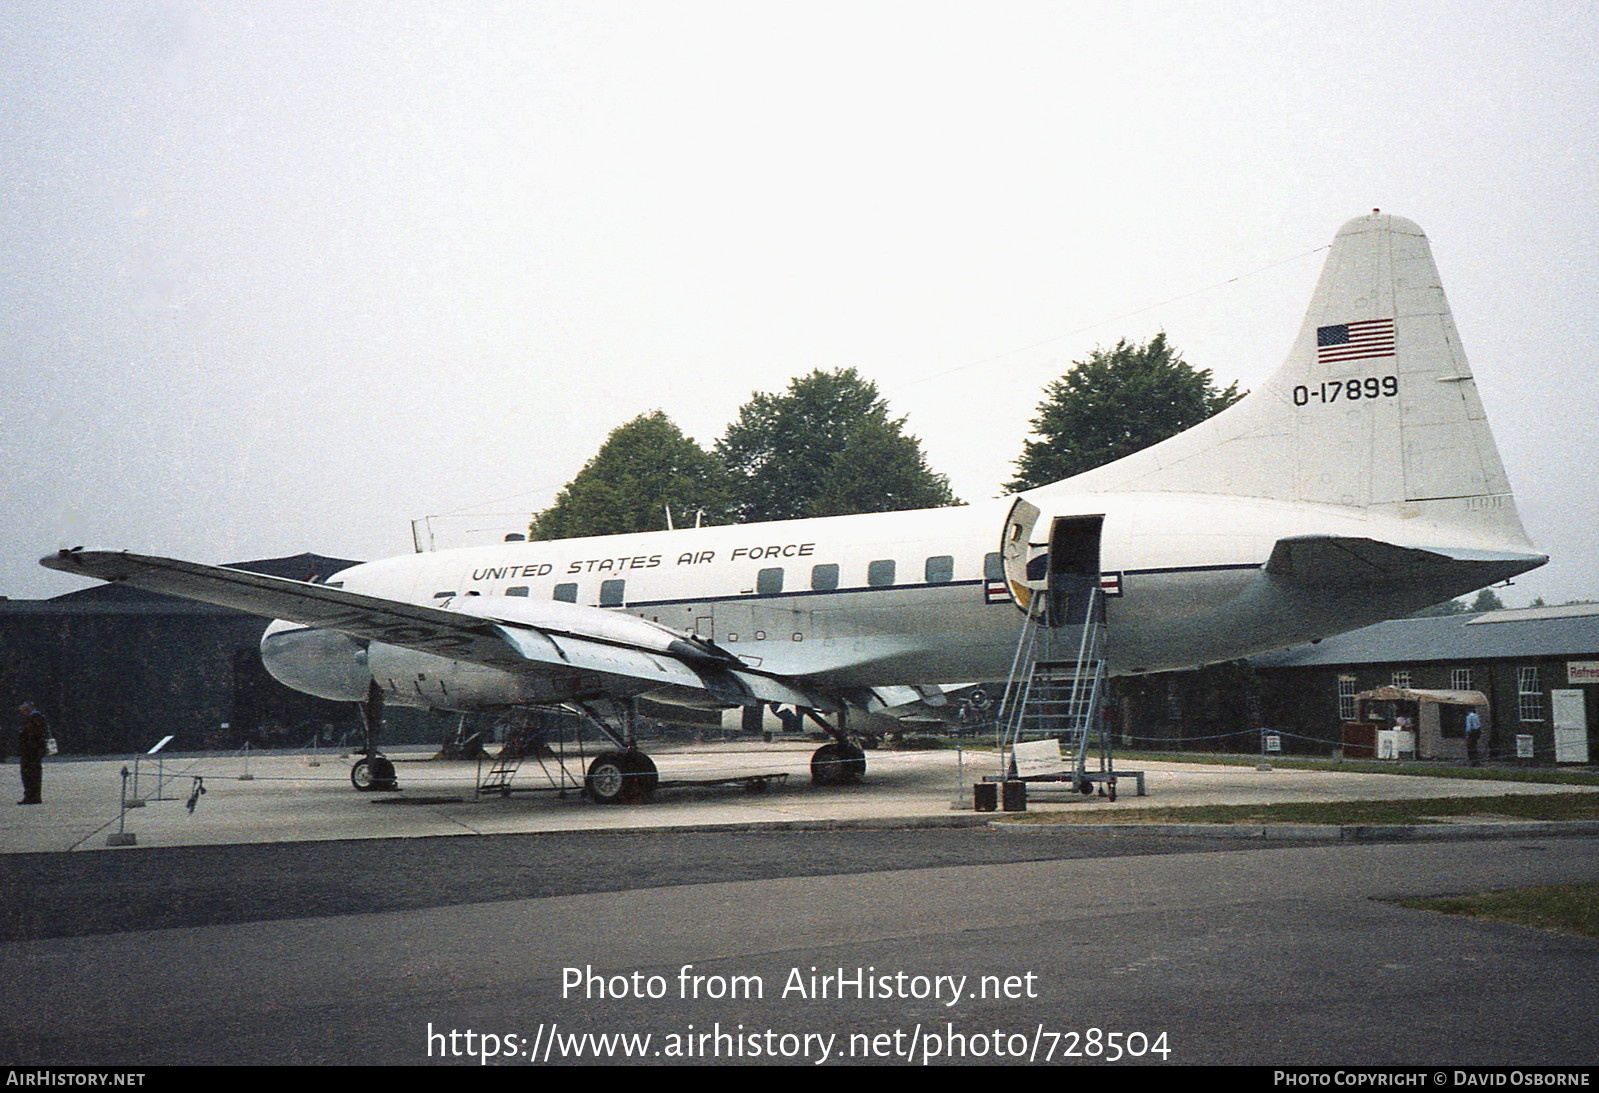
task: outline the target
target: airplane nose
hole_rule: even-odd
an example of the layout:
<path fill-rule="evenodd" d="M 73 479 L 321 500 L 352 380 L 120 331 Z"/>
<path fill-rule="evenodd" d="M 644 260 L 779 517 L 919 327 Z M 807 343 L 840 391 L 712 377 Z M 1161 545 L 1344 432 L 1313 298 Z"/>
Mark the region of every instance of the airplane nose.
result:
<path fill-rule="evenodd" d="M 298 691 L 334 701 L 364 701 L 372 678 L 367 663 L 367 649 L 365 643 L 338 632 L 307 627 L 299 623 L 277 620 L 267 628 L 261 640 L 261 656 L 264 667 L 278 681 Z"/>

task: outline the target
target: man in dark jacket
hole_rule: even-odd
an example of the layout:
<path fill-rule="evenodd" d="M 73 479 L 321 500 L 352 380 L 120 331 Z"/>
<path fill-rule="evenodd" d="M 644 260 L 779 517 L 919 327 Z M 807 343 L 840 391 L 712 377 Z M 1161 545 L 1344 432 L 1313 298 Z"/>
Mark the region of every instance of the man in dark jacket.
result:
<path fill-rule="evenodd" d="M 45 716 L 30 702 L 26 702 L 18 709 L 23 716 L 18 738 L 18 752 L 23 785 L 23 799 L 17 803 L 24 805 L 42 803 L 42 760 L 47 753 L 49 731 Z"/>

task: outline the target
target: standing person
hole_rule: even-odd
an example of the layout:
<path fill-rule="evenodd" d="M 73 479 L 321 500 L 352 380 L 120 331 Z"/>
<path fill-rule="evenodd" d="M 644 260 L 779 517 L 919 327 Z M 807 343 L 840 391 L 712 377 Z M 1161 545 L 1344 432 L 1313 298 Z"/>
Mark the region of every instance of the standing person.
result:
<path fill-rule="evenodd" d="M 23 786 L 23 799 L 17 803 L 25 805 L 42 803 L 42 760 L 47 753 L 49 731 L 45 716 L 30 702 L 24 702 L 18 709 L 23 716 L 18 738 L 18 753 Z"/>
<path fill-rule="evenodd" d="M 1464 725 L 1468 761 L 1471 766 L 1478 765 L 1478 749 L 1481 731 L 1481 720 L 1476 708 L 1472 707 L 1468 712 L 1465 718 Z"/>

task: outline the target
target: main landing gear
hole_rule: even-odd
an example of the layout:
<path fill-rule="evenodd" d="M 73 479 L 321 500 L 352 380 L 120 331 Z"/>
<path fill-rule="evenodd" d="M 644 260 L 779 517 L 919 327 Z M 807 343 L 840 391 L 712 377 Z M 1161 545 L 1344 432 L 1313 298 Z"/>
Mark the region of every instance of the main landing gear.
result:
<path fill-rule="evenodd" d="M 585 791 L 594 802 L 605 804 L 632 803 L 646 799 L 653 794 L 660 781 L 655 764 L 645 753 L 632 747 L 626 750 L 602 753 L 589 764 L 585 779 Z"/>
<path fill-rule="evenodd" d="M 351 784 L 360 792 L 395 791 L 399 790 L 394 764 L 377 750 L 375 741 L 382 722 L 383 694 L 375 681 L 370 684 L 367 700 L 358 704 L 363 730 L 362 758 L 353 765 L 350 774 Z"/>
<path fill-rule="evenodd" d="M 629 804 L 646 800 L 653 795 L 660 782 L 655 764 L 635 743 L 636 702 L 628 699 L 578 704 L 579 708 L 602 733 L 615 745 L 617 750 L 601 753 L 589 764 L 584 781 L 584 791 L 593 802 L 603 804 Z"/>
<path fill-rule="evenodd" d="M 813 754 L 810 764 L 813 785 L 824 786 L 858 783 L 863 780 L 866 769 L 866 754 L 846 728 L 844 711 L 840 709 L 838 716 L 839 725 L 835 727 L 823 719 L 812 709 L 804 712 L 833 738 L 832 742 L 822 745 Z"/>
<path fill-rule="evenodd" d="M 361 792 L 398 790 L 397 778 L 393 763 L 381 754 L 358 760 L 351 769 L 350 778 L 355 789 Z"/>

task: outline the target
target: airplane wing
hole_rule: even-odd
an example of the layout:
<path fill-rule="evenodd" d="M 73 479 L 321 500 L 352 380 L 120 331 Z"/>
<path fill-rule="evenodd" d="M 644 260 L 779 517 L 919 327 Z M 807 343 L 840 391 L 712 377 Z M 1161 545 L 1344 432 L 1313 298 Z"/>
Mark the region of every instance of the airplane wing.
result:
<path fill-rule="evenodd" d="M 736 705 L 758 700 L 830 710 L 838 704 L 829 697 L 753 669 L 716 646 L 643 619 L 603 609 L 551 601 L 516 605 L 519 612 L 539 615 L 535 620 L 497 617 L 491 600 L 479 605 L 474 598 L 459 598 L 452 609 L 411 603 L 225 567 L 123 552 L 64 550 L 40 560 L 45 567 L 207 603 L 510 672 L 537 675 L 550 683 L 551 702 L 662 691 L 701 692 L 718 703 Z"/>

